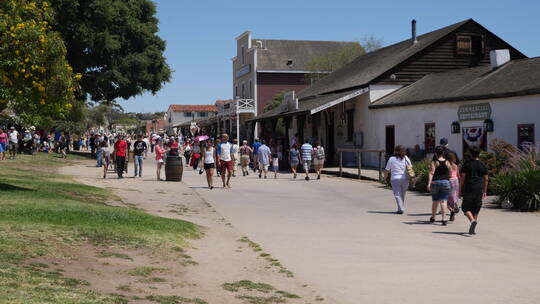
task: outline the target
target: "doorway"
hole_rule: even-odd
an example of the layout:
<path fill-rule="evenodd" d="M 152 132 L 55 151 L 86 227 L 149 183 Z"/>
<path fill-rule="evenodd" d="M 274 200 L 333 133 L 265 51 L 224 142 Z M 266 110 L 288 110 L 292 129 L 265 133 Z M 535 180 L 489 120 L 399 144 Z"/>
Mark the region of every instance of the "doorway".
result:
<path fill-rule="evenodd" d="M 327 119 L 327 130 L 326 128 L 327 141 L 326 145 L 328 153 L 327 154 L 327 160 L 333 162 L 335 159 L 335 136 L 334 116 L 333 112 L 329 111 L 326 113 Z"/>
<path fill-rule="evenodd" d="M 386 156 L 387 160 L 390 156 L 392 156 L 395 145 L 395 129 L 394 125 L 387 125 L 385 129 L 385 146 Z"/>

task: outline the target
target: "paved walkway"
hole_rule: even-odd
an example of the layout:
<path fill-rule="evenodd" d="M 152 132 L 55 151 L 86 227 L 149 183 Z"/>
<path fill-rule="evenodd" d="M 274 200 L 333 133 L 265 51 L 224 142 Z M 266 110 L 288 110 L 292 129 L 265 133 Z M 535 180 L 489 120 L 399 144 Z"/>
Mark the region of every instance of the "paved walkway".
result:
<path fill-rule="evenodd" d="M 430 197 L 412 193 L 408 196 L 405 215 L 394 215 L 395 206 L 391 192 L 376 183 L 325 176 L 319 181 L 292 180 L 290 175 L 280 175 L 278 179 L 259 180 L 255 175 L 233 178 L 231 191 L 219 188 L 208 191 L 204 177 L 186 168 L 183 181 L 193 188 L 242 233 L 261 245 L 268 252 L 277 258 L 298 277 L 323 293 L 345 304 L 374 303 L 491 303 L 540 303 L 538 284 L 540 277 L 540 214 L 518 213 L 486 208 L 482 210 L 476 236 L 471 237 L 466 234 L 468 223 L 461 214 L 448 226 L 429 224 Z"/>

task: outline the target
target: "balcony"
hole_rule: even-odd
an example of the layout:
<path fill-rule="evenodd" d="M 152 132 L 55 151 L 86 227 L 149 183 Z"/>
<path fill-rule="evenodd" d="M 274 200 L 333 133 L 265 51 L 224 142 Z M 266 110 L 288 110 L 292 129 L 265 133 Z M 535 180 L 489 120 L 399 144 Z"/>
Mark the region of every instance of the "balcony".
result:
<path fill-rule="evenodd" d="M 256 114 L 255 103 L 253 99 L 235 99 L 235 100 L 229 103 L 219 106 L 218 111 L 218 115 L 226 115 L 246 113 L 249 113 Z"/>

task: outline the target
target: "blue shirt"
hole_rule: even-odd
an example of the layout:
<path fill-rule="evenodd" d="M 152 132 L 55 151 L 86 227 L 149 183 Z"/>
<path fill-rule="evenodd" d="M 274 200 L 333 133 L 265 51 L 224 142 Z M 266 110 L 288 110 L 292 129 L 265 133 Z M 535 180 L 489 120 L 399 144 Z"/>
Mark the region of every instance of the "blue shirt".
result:
<path fill-rule="evenodd" d="M 260 145 L 262 146 L 258 147 L 258 152 L 257 154 L 259 158 L 259 163 L 260 163 L 267 166 L 270 164 L 270 160 L 271 152 L 269 147 L 265 145 Z"/>
<path fill-rule="evenodd" d="M 313 148 L 311 144 L 307 143 L 306 143 L 301 146 L 301 152 L 303 161 L 304 160 L 312 160 L 312 158 Z"/>
<path fill-rule="evenodd" d="M 258 149 L 261 147 L 261 143 L 259 142 L 255 142 L 253 145 L 253 153 L 256 154 L 258 153 Z"/>

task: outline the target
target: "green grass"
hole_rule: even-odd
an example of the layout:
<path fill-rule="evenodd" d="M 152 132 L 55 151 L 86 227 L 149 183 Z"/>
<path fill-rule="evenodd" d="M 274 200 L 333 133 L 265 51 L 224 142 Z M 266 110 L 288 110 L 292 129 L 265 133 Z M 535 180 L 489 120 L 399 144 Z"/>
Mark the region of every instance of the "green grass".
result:
<path fill-rule="evenodd" d="M 268 284 L 264 283 L 255 283 L 251 281 L 247 280 L 242 280 L 237 282 L 221 284 L 223 285 L 222 286 L 225 290 L 233 292 L 237 292 L 241 290 L 256 291 L 260 292 L 267 293 L 275 289 L 274 288 L 274 287 Z"/>
<path fill-rule="evenodd" d="M 140 267 L 134 268 L 128 271 L 128 274 L 134 276 L 148 277 L 154 273 L 157 272 L 161 273 L 167 270 L 168 269 L 152 267 L 145 266 Z"/>
<path fill-rule="evenodd" d="M 197 298 L 191 299 L 178 296 L 168 296 L 150 295 L 152 296 L 147 296 L 146 299 L 160 304 L 208 304 L 207 302 L 201 299 Z"/>
<path fill-rule="evenodd" d="M 99 245 L 117 245 L 131 247 L 161 249 L 178 254 L 178 249 L 186 245 L 186 239 L 201 236 L 198 227 L 192 223 L 154 216 L 130 208 L 114 207 L 104 204 L 115 197 L 108 190 L 80 184 L 68 177 L 55 173 L 60 166 L 71 164 L 82 157 L 70 156 L 66 161 L 53 155 L 39 154 L 37 156 L 20 156 L 14 161 L 10 160 L 1 162 L 0 179 L 0 303 L 126 303 L 125 299 L 118 295 L 101 295 L 83 287 L 86 283 L 64 277 L 58 272 L 50 272 L 41 264 L 24 265 L 27 259 L 41 257 L 63 257 L 65 246 L 77 246 L 89 242 Z M 129 256 L 104 250 L 98 254 L 103 257 L 112 257 L 130 259 Z"/>

